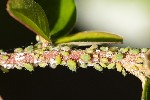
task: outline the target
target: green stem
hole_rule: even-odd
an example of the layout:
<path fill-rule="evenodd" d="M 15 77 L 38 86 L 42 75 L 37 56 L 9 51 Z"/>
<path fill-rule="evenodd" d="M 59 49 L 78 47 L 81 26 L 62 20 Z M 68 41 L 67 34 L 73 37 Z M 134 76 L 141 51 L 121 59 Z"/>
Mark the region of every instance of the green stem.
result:
<path fill-rule="evenodd" d="M 150 78 L 148 78 L 144 81 L 146 82 L 141 83 L 143 84 L 143 89 L 142 96 L 141 100 L 150 100 Z"/>

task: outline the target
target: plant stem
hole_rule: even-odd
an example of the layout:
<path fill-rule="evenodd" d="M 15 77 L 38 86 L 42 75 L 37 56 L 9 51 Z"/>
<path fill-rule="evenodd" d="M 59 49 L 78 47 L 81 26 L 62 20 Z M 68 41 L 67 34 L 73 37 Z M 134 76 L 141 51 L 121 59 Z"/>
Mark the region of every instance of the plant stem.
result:
<path fill-rule="evenodd" d="M 150 100 L 150 78 L 146 78 L 150 76 L 150 49 L 145 48 L 141 49 L 132 49 L 128 47 L 127 48 L 109 47 L 102 47 L 104 46 L 98 47 L 97 45 L 93 45 L 90 47 L 83 50 L 79 49 L 73 49 L 69 46 L 53 46 L 47 42 L 43 43 L 44 42 L 38 42 L 37 44 L 29 46 L 24 49 L 20 48 L 16 48 L 13 53 L 8 53 L 1 51 L 0 56 L 0 65 L 1 65 L 0 69 L 6 72 L 10 69 L 14 69 L 15 68 L 20 70 L 24 68 L 29 71 L 33 71 L 35 67 L 39 67 L 37 66 L 44 68 L 49 65 L 51 68 L 55 68 L 59 65 L 66 66 L 72 71 L 76 71 L 77 67 L 85 68 L 93 66 L 96 70 L 101 71 L 105 68 L 110 69 L 115 69 L 120 72 L 124 75 L 126 75 L 126 74 L 125 70 L 139 78 L 142 82 L 143 88 L 142 96 L 141 100 Z"/>
<path fill-rule="evenodd" d="M 143 87 L 142 96 L 141 100 L 150 100 L 150 78 L 146 78 L 146 79 L 143 83 L 142 81 Z"/>

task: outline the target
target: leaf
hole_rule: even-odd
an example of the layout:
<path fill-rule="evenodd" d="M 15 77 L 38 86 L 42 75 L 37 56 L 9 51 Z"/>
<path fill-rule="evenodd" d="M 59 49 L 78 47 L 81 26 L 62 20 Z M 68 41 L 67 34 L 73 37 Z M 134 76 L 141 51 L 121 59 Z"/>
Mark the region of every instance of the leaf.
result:
<path fill-rule="evenodd" d="M 69 33 L 73 27 L 76 21 L 76 7 L 74 1 L 75 0 L 36 0 L 42 7 L 44 10 L 47 16 L 49 22 L 50 30 L 50 34 L 52 39 L 54 40 Z"/>
<path fill-rule="evenodd" d="M 50 33 L 49 27 L 48 20 L 44 11 L 40 5 L 33 0 L 9 0 L 7 3 L 7 10 L 10 15 L 15 19 L 21 23 L 34 32 L 39 35 L 46 39 L 46 40 L 51 41 L 49 38 L 50 38 L 50 36 L 49 31 Z"/>
<path fill-rule="evenodd" d="M 94 43 L 97 44 L 109 43 L 107 44 L 114 43 L 121 43 L 123 42 L 123 38 L 117 35 L 109 33 L 103 32 L 90 32 L 86 31 L 84 32 L 80 32 L 73 35 L 64 37 L 57 39 L 55 43 L 58 44 L 62 43 L 63 44 L 72 44 L 81 46 L 86 45 L 90 45 Z"/>

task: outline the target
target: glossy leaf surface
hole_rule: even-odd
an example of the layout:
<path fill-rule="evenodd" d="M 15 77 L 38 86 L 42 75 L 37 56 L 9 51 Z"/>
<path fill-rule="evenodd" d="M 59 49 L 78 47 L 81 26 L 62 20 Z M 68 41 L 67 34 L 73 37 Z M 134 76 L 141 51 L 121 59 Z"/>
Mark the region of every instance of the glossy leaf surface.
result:
<path fill-rule="evenodd" d="M 9 0 L 7 4 L 7 10 L 10 15 L 18 21 L 24 25 L 28 28 L 44 38 L 49 41 L 52 41 L 50 40 L 50 36 L 49 32 L 50 32 L 47 18 L 45 13 L 41 6 L 33 0 Z"/>
<path fill-rule="evenodd" d="M 90 32 L 84 31 L 86 32 L 80 32 L 70 36 L 68 36 L 61 38 L 57 39 L 55 43 L 57 44 L 64 43 L 73 43 L 78 42 L 76 43 L 80 42 L 81 43 L 77 44 L 78 45 L 83 42 L 83 43 L 85 42 L 84 46 L 85 44 L 86 46 L 86 42 L 88 45 L 88 42 L 94 42 L 92 43 L 97 42 L 99 42 L 96 44 L 103 43 L 121 43 L 123 42 L 123 38 L 117 35 L 109 33 L 103 32 Z"/>
<path fill-rule="evenodd" d="M 69 33 L 73 27 L 76 21 L 76 9 L 75 5 L 74 0 L 34 0 L 36 1 L 41 5 L 45 12 L 47 16 L 49 22 L 50 30 L 50 34 L 52 39 L 54 40 Z"/>

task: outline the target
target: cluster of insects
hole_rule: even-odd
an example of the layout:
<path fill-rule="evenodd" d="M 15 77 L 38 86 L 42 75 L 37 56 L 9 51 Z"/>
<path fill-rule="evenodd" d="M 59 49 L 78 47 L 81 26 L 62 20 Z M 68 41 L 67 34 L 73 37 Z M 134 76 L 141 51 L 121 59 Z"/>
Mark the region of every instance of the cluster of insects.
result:
<path fill-rule="evenodd" d="M 16 48 L 13 53 L 7 53 L 3 51 L 1 51 L 0 58 L 0 65 L 3 67 L 0 67 L 4 72 L 8 69 L 13 69 L 15 68 L 20 70 L 24 68 L 29 71 L 33 71 L 35 67 L 39 67 L 38 66 L 43 68 L 47 66 L 50 66 L 51 68 L 55 68 L 59 65 L 66 66 L 72 71 L 76 71 L 77 68 L 81 68 L 94 67 L 96 70 L 101 71 L 105 68 L 110 69 L 115 69 L 120 72 L 124 75 L 126 75 L 126 71 L 128 71 L 133 74 L 137 76 L 144 76 L 145 74 L 145 70 L 143 66 L 145 66 L 145 60 L 146 56 L 144 55 L 150 50 L 148 48 L 138 49 L 132 49 L 129 47 L 123 48 L 113 47 L 109 47 L 94 45 L 85 49 L 81 49 L 71 48 L 71 46 L 63 45 L 53 46 L 49 43 L 39 42 L 37 44 L 33 45 L 31 45 L 23 49 L 24 48 Z"/>

